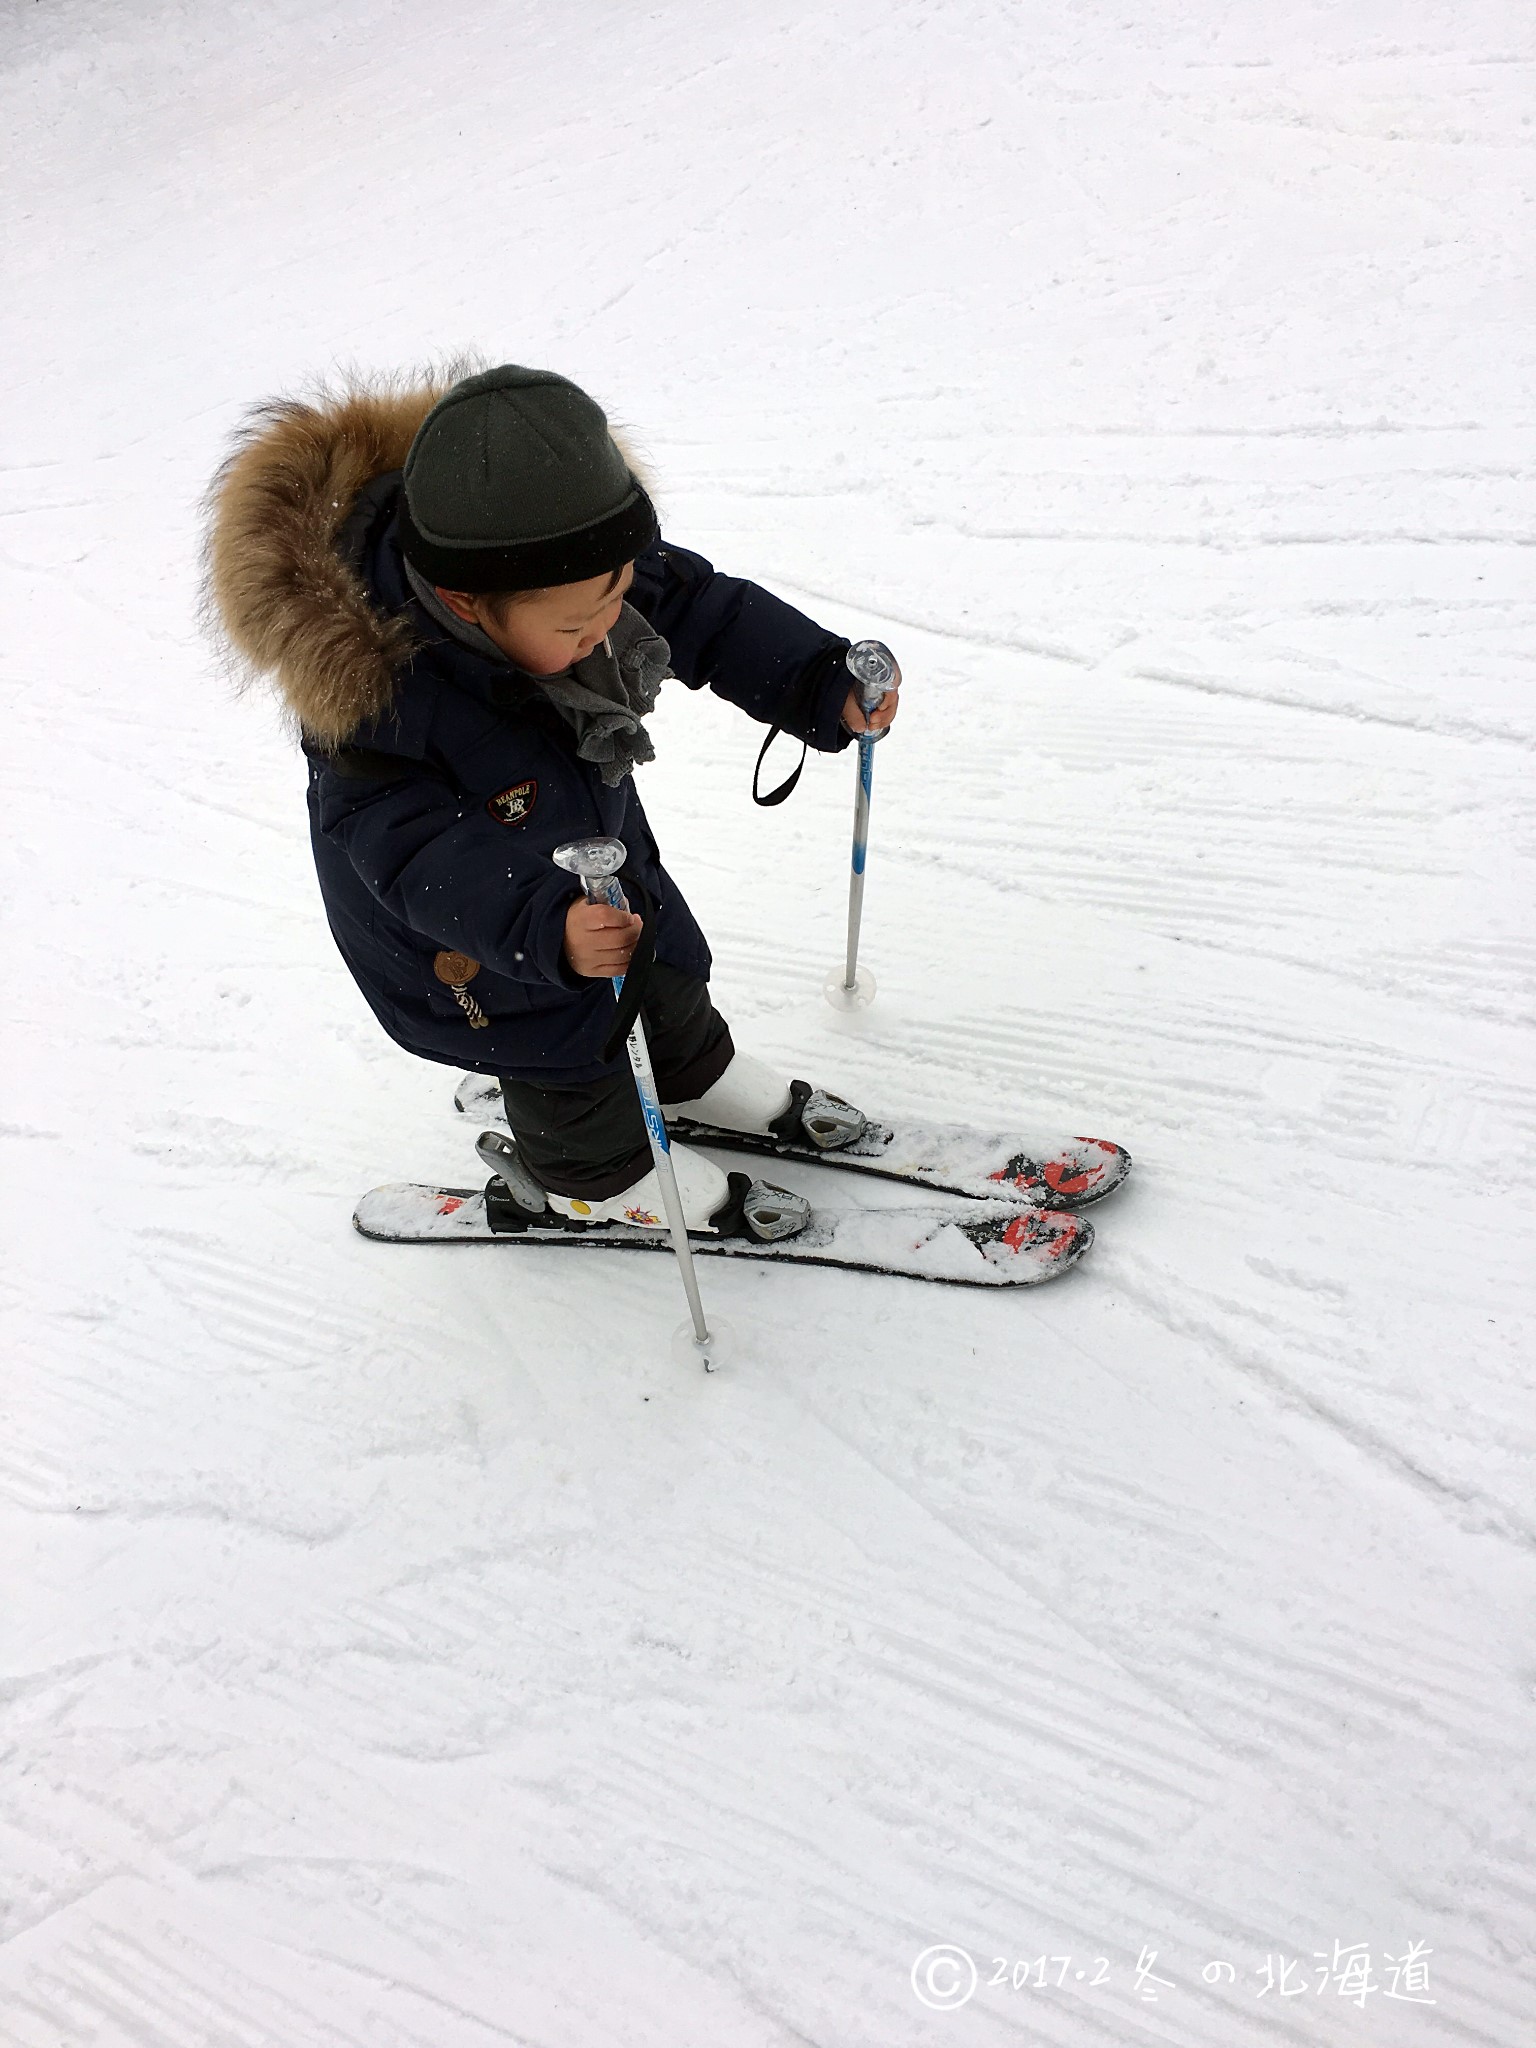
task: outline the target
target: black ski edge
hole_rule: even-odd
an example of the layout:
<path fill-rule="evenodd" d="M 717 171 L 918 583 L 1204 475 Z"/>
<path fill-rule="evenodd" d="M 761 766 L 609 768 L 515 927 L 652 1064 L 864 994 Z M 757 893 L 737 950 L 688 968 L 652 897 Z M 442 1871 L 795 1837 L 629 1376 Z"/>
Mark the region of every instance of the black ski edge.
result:
<path fill-rule="evenodd" d="M 739 1151 L 836 1168 L 857 1162 L 856 1171 L 898 1185 L 954 1195 L 967 1199 L 1022 1203 L 1025 1191 L 999 1184 L 995 1192 L 982 1195 L 973 1187 L 892 1171 L 873 1162 L 872 1156 L 847 1149 L 822 1152 L 805 1145 L 787 1145 L 769 1136 L 728 1131 L 680 1119 L 667 1121 L 668 1137 L 684 1143 L 730 1151 Z M 1038 1201 L 1031 1199 L 1022 1205 L 1039 1209 L 1079 1213 L 1118 1192 L 1129 1177 L 1133 1163 L 1130 1154 L 1117 1144 L 1114 1149 L 1123 1163 L 1117 1178 L 1105 1187 L 1083 1196 L 1064 1196 L 1045 1188 Z"/>

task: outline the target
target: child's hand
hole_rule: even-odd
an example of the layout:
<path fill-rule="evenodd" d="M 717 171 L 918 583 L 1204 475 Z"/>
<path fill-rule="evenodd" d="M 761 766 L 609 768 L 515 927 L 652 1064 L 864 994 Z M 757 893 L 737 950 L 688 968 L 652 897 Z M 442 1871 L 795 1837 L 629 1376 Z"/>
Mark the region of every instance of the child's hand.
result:
<path fill-rule="evenodd" d="M 572 902 L 565 920 L 564 953 L 574 973 L 589 978 L 610 978 L 625 972 L 644 923 L 640 916 L 606 904 L 590 902 L 583 897 Z"/>
<path fill-rule="evenodd" d="M 866 718 L 856 689 L 850 689 L 841 716 L 842 723 L 850 732 L 857 734 L 865 730 L 882 731 L 890 726 L 899 710 L 899 668 L 892 684 Z"/>

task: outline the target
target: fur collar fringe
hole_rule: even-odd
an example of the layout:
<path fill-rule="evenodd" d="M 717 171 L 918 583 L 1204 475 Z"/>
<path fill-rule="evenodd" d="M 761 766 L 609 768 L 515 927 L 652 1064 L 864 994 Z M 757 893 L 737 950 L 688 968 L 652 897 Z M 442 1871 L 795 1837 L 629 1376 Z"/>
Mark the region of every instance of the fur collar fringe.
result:
<path fill-rule="evenodd" d="M 277 399 L 256 407 L 248 417 L 207 493 L 204 596 L 206 619 L 244 682 L 268 673 L 307 740 L 330 752 L 389 707 L 396 668 L 412 651 L 405 621 L 375 611 L 360 580 L 336 552 L 335 540 L 360 490 L 375 477 L 400 467 L 427 411 L 468 369 L 455 363 L 420 379 L 353 380 L 317 391 L 310 399 Z"/>

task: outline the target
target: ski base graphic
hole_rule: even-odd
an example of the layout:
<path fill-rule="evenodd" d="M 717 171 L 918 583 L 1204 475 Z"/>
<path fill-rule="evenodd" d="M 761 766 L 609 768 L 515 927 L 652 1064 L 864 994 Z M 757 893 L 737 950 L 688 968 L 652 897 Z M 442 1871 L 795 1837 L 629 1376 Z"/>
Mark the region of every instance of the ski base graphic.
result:
<path fill-rule="evenodd" d="M 1105 1198 L 1125 1182 L 1132 1160 L 1123 1148 L 1108 1141 L 1082 1138 L 1029 1139 L 987 1132 L 964 1125 L 907 1119 L 890 1126 L 873 1120 L 852 1144 L 825 1152 L 807 1138 L 786 1141 L 668 1117 L 668 1134 L 677 1141 L 779 1158 L 796 1159 L 869 1175 L 930 1191 L 1060 1210 L 1080 1210 Z M 467 1073 L 455 1093 L 456 1108 L 483 1123 L 506 1123 L 501 1091 L 494 1077 Z"/>
<path fill-rule="evenodd" d="M 1080 1215 L 991 1203 L 963 1209 L 933 1206 L 896 1209 L 816 1209 L 807 1228 L 794 1237 L 764 1244 L 746 1236 L 695 1235 L 690 1240 L 695 1256 L 768 1264 L 817 1266 L 975 1288 L 1041 1285 L 1073 1267 L 1092 1245 L 1093 1226 Z M 400 1244 L 487 1244 L 600 1252 L 673 1252 L 666 1229 L 619 1224 L 585 1225 L 552 1220 L 501 1234 L 491 1229 L 483 1190 L 396 1183 L 377 1187 L 361 1198 L 352 1221 L 361 1235 L 377 1242 Z"/>

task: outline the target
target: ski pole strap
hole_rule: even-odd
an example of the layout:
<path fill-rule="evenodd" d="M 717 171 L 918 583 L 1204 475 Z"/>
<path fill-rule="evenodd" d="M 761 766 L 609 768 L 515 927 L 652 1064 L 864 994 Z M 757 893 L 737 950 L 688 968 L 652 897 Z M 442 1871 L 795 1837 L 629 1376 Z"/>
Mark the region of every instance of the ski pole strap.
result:
<path fill-rule="evenodd" d="M 655 905 L 649 892 L 632 870 L 622 869 L 617 878 L 624 887 L 627 898 L 633 904 L 637 901 L 643 921 L 642 929 L 624 972 L 623 990 L 618 1000 L 614 1024 L 598 1056 L 605 1062 L 615 1061 L 623 1051 L 643 1002 L 655 953 Z"/>
<path fill-rule="evenodd" d="M 815 657 L 802 677 L 788 714 L 799 723 L 815 729 L 818 723 L 817 708 L 833 683 L 843 693 L 849 685 L 846 664 L 850 643 L 839 638 Z M 772 744 L 787 728 L 783 722 L 776 722 L 771 727 L 761 747 L 754 771 L 752 790 L 754 803 L 762 807 L 772 807 L 782 803 L 792 794 L 803 772 L 810 742 L 803 739 L 800 760 L 792 772 L 777 788 L 765 794 L 760 791 L 762 769 Z"/>
<path fill-rule="evenodd" d="M 798 764 L 782 784 L 766 795 L 761 793 L 759 786 L 762 769 L 767 755 L 774 741 L 785 729 L 775 724 L 770 730 L 760 750 L 754 772 L 752 794 L 754 803 L 762 807 L 772 807 L 782 803 L 792 794 L 802 774 L 808 751 L 808 742 L 802 742 L 802 753 Z"/>

